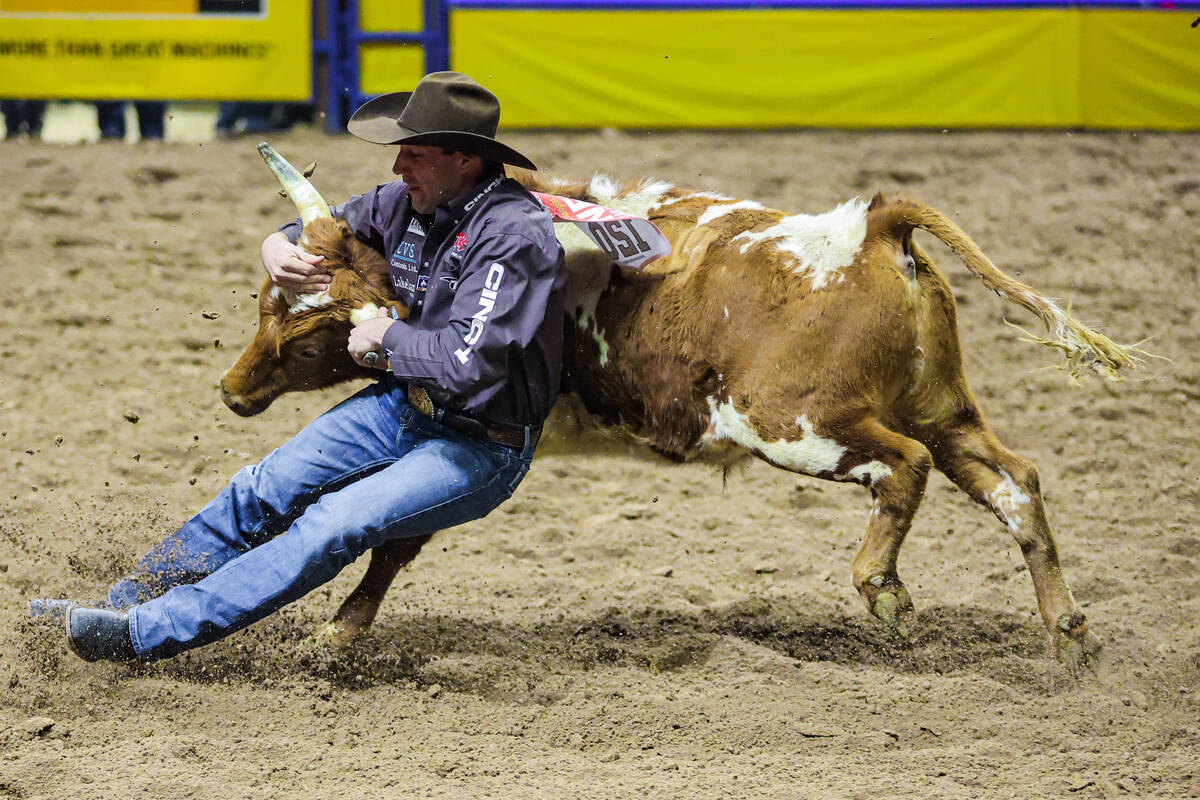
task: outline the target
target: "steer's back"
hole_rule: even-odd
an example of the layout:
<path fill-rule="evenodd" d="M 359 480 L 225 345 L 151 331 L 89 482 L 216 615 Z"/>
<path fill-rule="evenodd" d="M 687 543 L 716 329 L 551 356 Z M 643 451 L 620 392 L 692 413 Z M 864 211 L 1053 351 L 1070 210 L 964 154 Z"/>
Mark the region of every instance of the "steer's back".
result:
<path fill-rule="evenodd" d="M 824 215 L 785 215 L 757 204 L 686 196 L 667 199 L 647 214 L 673 242 L 674 251 L 647 275 L 606 268 L 612 274 L 590 313 L 578 314 L 568 327 L 567 376 L 570 387 L 603 422 L 626 427 L 662 453 L 679 459 L 727 455 L 710 446 L 716 410 L 729 401 L 758 423 L 764 435 L 793 424 L 797 416 L 822 417 L 832 408 L 882 407 L 903 393 L 916 368 L 918 325 L 922 316 L 920 282 L 905 256 L 902 239 L 869 229 L 868 218 L 879 211 L 854 200 Z M 591 258 L 568 245 L 568 264 Z M 934 272 L 924 279 L 944 283 Z"/>

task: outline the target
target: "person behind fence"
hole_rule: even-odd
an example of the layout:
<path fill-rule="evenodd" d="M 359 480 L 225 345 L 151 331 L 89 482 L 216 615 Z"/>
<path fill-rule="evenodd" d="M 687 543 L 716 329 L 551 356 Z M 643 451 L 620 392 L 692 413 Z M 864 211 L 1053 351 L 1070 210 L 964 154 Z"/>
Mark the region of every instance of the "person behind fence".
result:
<path fill-rule="evenodd" d="M 38 138 L 41 134 L 47 104 L 46 100 L 0 100 L 0 112 L 4 117 L 6 138 L 16 138 L 23 134 L 31 138 Z"/>
<path fill-rule="evenodd" d="M 141 141 L 163 140 L 165 132 L 166 101 L 134 101 L 139 131 L 139 136 Z M 96 101 L 97 122 L 102 140 L 123 140 L 126 135 L 125 101 Z"/>
<path fill-rule="evenodd" d="M 392 169 L 400 177 L 332 208 L 360 238 L 387 256 L 395 296 L 412 309 L 405 322 L 379 316 L 354 326 L 347 344 L 353 359 L 366 367 L 369 353 L 385 352 L 390 369 L 379 380 L 328 411 L 256 465 L 241 469 L 215 499 L 141 559 L 135 572 L 113 585 L 104 603 L 90 607 L 63 600 L 34 600 L 31 613 L 64 613 L 69 647 L 84 660 L 153 661 L 214 641 L 247 626 L 322 585 L 368 549 L 397 538 L 424 535 L 484 516 L 511 495 L 528 470 L 542 423 L 555 400 L 560 380 L 563 327 L 564 258 L 548 213 L 524 188 L 504 175 L 504 163 L 535 169 L 527 157 L 495 139 L 501 109 L 495 95 L 465 75 L 444 71 L 425 76 L 413 91 L 379 96 L 357 110 L 347 125 L 350 132 L 371 143 L 399 146 Z M 290 292 L 319 292 L 332 280 L 316 258 L 296 244 L 301 230 L 298 220 L 269 235 L 262 244 L 262 263 L 276 285 Z M 492 308 L 484 318 L 478 314 L 485 291 Z"/>
<path fill-rule="evenodd" d="M 216 127 L 216 133 L 219 138 L 229 138 L 245 135 L 259 135 L 267 133 L 287 131 L 299 122 L 310 122 L 313 115 L 313 106 L 307 103 L 259 102 L 224 102 L 219 105 Z"/>

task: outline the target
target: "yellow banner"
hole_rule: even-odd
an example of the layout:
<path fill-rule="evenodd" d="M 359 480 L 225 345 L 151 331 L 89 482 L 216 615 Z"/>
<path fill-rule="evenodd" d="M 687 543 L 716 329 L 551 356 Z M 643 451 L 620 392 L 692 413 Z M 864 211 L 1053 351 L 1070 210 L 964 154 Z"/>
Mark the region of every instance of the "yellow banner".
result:
<path fill-rule="evenodd" d="M 517 12 L 470 8 L 452 12 L 451 66 L 478 79 L 501 97 L 504 127 L 728 128 L 823 127 L 1063 127 L 1200 129 L 1200 28 L 1193 28 L 1194 11 L 1047 9 L 582 11 L 546 10 Z"/>
<path fill-rule="evenodd" d="M 7 12 L 51 13 L 64 14 L 99 13 L 130 14 L 190 14 L 199 12 L 199 0 L 0 0 L 0 11 Z"/>
<path fill-rule="evenodd" d="M 311 63 L 310 0 L 36 0 L 0 0 L 0 92 L 5 98 L 216 100 L 305 100 L 311 96 Z"/>
<path fill-rule="evenodd" d="M 1200 18 L 1195 11 L 1161 12 L 1115 11 L 1082 15 L 1080 73 L 1085 76 L 1081 83 L 1081 125 L 1086 127 L 1200 130 Z"/>

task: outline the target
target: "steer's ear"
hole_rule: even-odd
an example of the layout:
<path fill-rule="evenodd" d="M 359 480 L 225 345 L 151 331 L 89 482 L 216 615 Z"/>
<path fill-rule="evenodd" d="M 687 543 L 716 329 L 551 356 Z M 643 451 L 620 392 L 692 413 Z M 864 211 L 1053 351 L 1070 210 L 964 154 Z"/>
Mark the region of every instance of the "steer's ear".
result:
<path fill-rule="evenodd" d="M 272 283 L 268 277 L 260 293 L 259 302 L 259 310 L 261 315 L 270 316 L 286 316 L 290 303 L 284 291 Z"/>
<path fill-rule="evenodd" d="M 340 219 L 321 217 L 305 225 L 304 233 L 300 234 L 300 246 L 314 255 L 322 255 L 325 259 L 322 265 L 330 272 L 346 269 L 351 246 L 348 240 L 355 238 L 348 224 Z"/>
<path fill-rule="evenodd" d="M 362 277 L 355 270 L 348 268 L 345 263 L 340 263 L 340 269 L 334 268 L 329 270 L 332 277 L 327 291 L 329 295 L 337 301 L 352 301 L 364 294 L 362 286 L 363 282 Z"/>

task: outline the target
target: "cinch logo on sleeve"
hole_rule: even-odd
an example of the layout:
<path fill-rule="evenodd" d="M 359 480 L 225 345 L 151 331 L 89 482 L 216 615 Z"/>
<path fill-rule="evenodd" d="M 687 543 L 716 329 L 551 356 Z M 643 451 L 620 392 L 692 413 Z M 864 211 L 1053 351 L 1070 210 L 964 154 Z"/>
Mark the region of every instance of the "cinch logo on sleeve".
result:
<path fill-rule="evenodd" d="M 454 354 L 462 364 L 466 364 L 472 355 L 474 345 L 481 336 L 489 316 L 493 311 L 498 292 L 504 275 L 504 267 L 498 263 L 494 263 L 490 268 L 478 301 L 481 308 L 472 317 L 470 327 L 464 339 L 465 347 L 454 350 Z"/>

